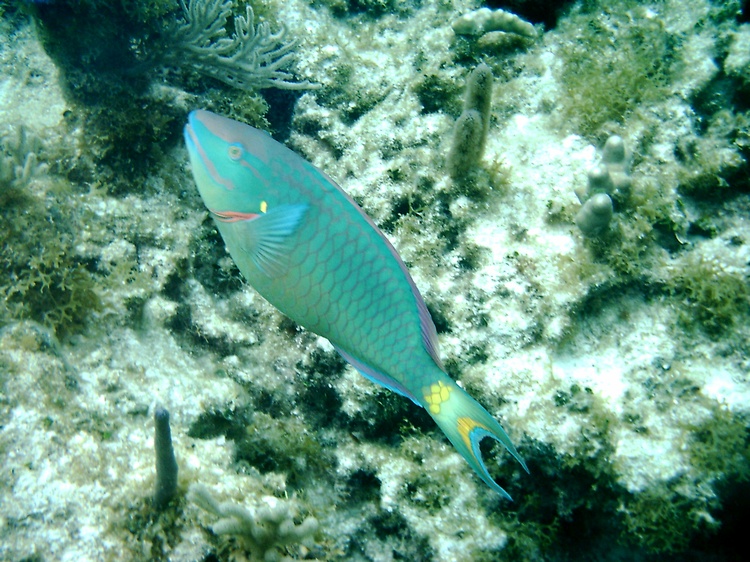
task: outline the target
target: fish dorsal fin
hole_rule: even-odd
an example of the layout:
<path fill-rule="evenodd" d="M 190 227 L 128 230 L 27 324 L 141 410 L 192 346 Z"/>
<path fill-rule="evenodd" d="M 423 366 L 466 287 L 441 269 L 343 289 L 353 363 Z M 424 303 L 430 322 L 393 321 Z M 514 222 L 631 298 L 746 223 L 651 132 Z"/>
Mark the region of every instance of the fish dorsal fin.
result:
<path fill-rule="evenodd" d="M 445 370 L 441 361 L 438 347 L 437 332 L 433 321 L 425 303 L 423 298 L 410 278 L 413 293 L 417 302 L 418 307 L 423 345 L 435 363 L 441 370 Z"/>
<path fill-rule="evenodd" d="M 290 240 L 290 236 L 296 231 L 308 207 L 308 204 L 288 204 L 275 207 L 248 220 L 239 221 L 237 227 L 240 231 L 239 242 L 240 249 L 248 255 L 256 267 L 262 272 L 270 277 L 276 277 L 284 272 L 288 264 L 289 255 L 294 247 Z"/>

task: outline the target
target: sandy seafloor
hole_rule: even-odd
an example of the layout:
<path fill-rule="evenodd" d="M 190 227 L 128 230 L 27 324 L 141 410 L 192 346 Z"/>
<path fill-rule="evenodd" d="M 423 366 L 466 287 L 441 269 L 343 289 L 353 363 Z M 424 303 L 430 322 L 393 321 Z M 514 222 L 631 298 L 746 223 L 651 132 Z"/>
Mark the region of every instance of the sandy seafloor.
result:
<path fill-rule="evenodd" d="M 30 17 L 4 1 L 0 23 L 0 198 L 3 216 L 0 327 L 0 559 L 9 561 L 96 560 L 260 560 L 242 535 L 217 533 L 217 517 L 187 499 L 189 485 L 201 482 L 218 501 L 239 503 L 253 513 L 272 502 L 297 524 L 312 515 L 320 530 L 302 542 L 268 549 L 268 559 L 459 561 L 511 560 L 734 560 L 750 500 L 747 433 L 750 410 L 750 181 L 750 16 L 746 3 L 715 0 L 557 3 L 558 17 L 535 23 L 539 37 L 456 37 L 450 22 L 480 5 L 473 1 L 267 1 L 263 13 L 299 41 L 293 72 L 321 88 L 292 92 L 264 90 L 278 137 L 337 180 L 378 223 L 402 255 L 437 322 L 442 356 L 450 373 L 502 423 L 528 463 L 530 475 L 497 446 L 484 454 L 491 472 L 515 500 L 508 503 L 484 485 L 420 409 L 345 367 L 327 342 L 293 325 L 239 280 L 193 184 L 180 131 L 189 110 L 202 106 L 234 117 L 248 113 L 258 99 L 209 78 L 151 68 L 141 91 L 108 90 L 105 74 L 97 96 L 74 96 L 53 41 L 44 50 Z M 447 162 L 468 73 L 483 60 L 495 75 L 492 114 L 484 156 L 468 178 L 451 179 Z M 605 139 L 620 134 L 629 152 L 630 193 L 616 202 L 614 217 L 603 235 L 585 238 L 574 222 L 589 170 L 598 164 Z M 179 473 L 178 497 L 160 513 L 151 505 L 155 479 L 153 408 L 159 402 L 169 410 Z M 509 7 L 521 14 L 542 3 L 516 2 Z"/>

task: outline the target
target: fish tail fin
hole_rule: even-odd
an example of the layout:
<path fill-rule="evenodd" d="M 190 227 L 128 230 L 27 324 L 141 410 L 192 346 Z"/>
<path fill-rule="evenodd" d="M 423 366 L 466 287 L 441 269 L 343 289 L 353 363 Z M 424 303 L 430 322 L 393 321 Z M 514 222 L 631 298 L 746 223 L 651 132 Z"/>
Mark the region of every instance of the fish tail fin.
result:
<path fill-rule="evenodd" d="M 458 451 L 467 461 L 472 468 L 489 487 L 508 499 L 512 500 L 509 494 L 494 481 L 483 462 L 479 445 L 483 438 L 490 437 L 501 443 L 528 473 L 528 468 L 508 436 L 498 422 L 472 397 L 447 377 L 426 388 L 424 393 L 425 407 L 440 428 Z"/>

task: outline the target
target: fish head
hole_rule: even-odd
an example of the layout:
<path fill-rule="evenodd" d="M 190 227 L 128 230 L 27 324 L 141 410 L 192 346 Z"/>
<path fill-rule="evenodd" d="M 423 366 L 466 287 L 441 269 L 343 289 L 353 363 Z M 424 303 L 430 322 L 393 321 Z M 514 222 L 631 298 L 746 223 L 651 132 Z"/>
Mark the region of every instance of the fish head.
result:
<path fill-rule="evenodd" d="M 268 184 L 269 147 L 274 142 L 268 134 L 244 124 L 201 109 L 190 113 L 184 134 L 194 177 L 200 194 L 205 204 L 214 216 L 226 221 L 241 220 L 265 213 L 269 196 L 273 194 L 273 187 Z"/>

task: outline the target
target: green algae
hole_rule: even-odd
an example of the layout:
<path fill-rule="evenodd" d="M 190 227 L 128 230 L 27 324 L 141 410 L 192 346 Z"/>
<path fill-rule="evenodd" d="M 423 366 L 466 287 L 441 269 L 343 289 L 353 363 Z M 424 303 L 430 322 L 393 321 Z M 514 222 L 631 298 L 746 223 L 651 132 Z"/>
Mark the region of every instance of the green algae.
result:
<path fill-rule="evenodd" d="M 559 119 L 562 126 L 588 137 L 597 137 L 605 126 L 622 125 L 640 105 L 657 101 L 667 93 L 672 77 L 672 65 L 677 39 L 658 17 L 651 17 L 647 9 L 638 2 L 604 2 L 596 2 L 590 11 L 585 9 L 573 13 L 557 30 L 570 32 L 566 40 L 561 41 L 559 53 L 562 64 L 559 77 L 561 89 Z"/>

